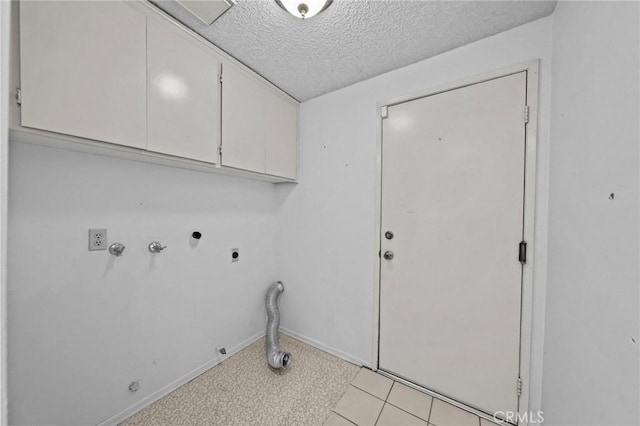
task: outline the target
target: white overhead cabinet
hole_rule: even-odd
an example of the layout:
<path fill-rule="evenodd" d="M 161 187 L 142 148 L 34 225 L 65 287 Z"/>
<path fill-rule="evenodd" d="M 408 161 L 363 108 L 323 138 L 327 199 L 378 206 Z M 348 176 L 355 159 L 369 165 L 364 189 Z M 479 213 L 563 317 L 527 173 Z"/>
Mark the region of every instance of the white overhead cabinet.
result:
<path fill-rule="evenodd" d="M 297 176 L 297 127 L 298 103 L 259 76 L 145 2 L 103 1 L 24 1 L 20 2 L 21 128 L 16 130 L 26 132 L 24 127 L 136 148 L 138 152 L 74 138 L 75 145 L 126 156 L 210 171 L 224 170 L 274 182 L 295 180 Z"/>
<path fill-rule="evenodd" d="M 266 135 L 266 173 L 270 175 L 279 176 L 293 179 L 297 178 L 298 159 L 297 156 L 297 138 L 298 104 L 278 93 L 273 92 L 268 94 L 266 101 L 267 124 Z"/>
<path fill-rule="evenodd" d="M 209 48 L 189 34 L 171 28 L 169 23 L 149 18 L 147 30 L 147 66 L 148 83 L 147 96 L 147 150 L 213 163 L 217 163 L 218 156 L 220 115 L 219 94 L 219 57 Z"/>
<path fill-rule="evenodd" d="M 266 108 L 266 100 L 267 94 L 266 87 L 254 78 L 247 72 L 229 64 L 225 64 L 223 70 L 222 89 L 223 93 L 222 100 L 222 165 L 265 174 L 266 130 L 267 123 Z"/>
<path fill-rule="evenodd" d="M 222 84 L 222 165 L 235 168 L 291 179 L 297 179 L 297 124 L 298 106 L 296 102 L 268 86 L 253 75 L 237 67 L 224 64 Z"/>
<path fill-rule="evenodd" d="M 21 95 L 22 99 L 21 118 L 23 126 L 139 148 L 146 147 L 146 16 L 125 2 L 104 1 L 82 2 L 48 1 L 20 1 L 20 16 Z"/>

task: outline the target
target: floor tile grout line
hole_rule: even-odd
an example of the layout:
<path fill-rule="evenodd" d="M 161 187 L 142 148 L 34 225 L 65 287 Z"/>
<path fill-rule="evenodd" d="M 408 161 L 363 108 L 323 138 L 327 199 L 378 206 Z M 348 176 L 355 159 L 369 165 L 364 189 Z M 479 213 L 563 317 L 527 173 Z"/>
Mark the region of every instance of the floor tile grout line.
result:
<path fill-rule="evenodd" d="M 381 414 L 383 411 L 386 405 L 386 402 L 383 402 L 383 405 L 378 415 L 374 424 L 374 426 L 377 425 L 378 421 L 379 421 Z"/>
<path fill-rule="evenodd" d="M 347 418 L 334 411 L 331 412 L 342 418 L 348 422 L 356 426 L 358 426 L 358 425 Z"/>
<path fill-rule="evenodd" d="M 396 383 L 396 381 L 392 381 L 392 385 L 389 389 L 385 398 L 385 402 L 387 402 L 390 395 Z"/>
<path fill-rule="evenodd" d="M 428 420 L 426 420 L 423 418 L 414 414 L 409 411 L 398 406 L 394 404 L 389 402 L 385 402 L 385 406 L 387 404 L 404 412 L 410 415 L 428 423 Z"/>
<path fill-rule="evenodd" d="M 386 397 L 384 400 L 375 395 L 368 391 L 359 387 L 356 385 L 352 383 L 350 383 L 350 386 L 352 386 L 357 389 L 368 394 L 368 395 L 372 396 L 377 399 L 383 402 L 386 402 Z"/>
<path fill-rule="evenodd" d="M 384 376 L 368 368 L 363 366 L 360 370 L 365 370 L 378 376 L 382 377 L 391 381 L 392 385 L 389 389 L 385 398 L 383 399 L 365 389 L 362 388 L 352 382 L 350 384 L 355 387 L 385 402 L 390 394 L 391 390 L 396 382 L 396 381 L 390 378 Z"/>
<path fill-rule="evenodd" d="M 385 400 L 385 402 L 387 401 L 393 390 L 397 382 L 394 380 L 390 389 Z"/>
<path fill-rule="evenodd" d="M 392 392 L 396 384 L 404 385 L 400 382 L 394 381 L 394 382 L 385 402 L 413 416 L 428 423 L 430 418 L 433 404 L 433 400 L 437 398 L 430 395 L 420 392 L 420 394 L 427 397 L 431 399 L 430 401 L 429 414 L 426 419 L 423 418 L 393 403 L 388 401 L 388 399 Z"/>
<path fill-rule="evenodd" d="M 430 407 L 429 414 L 427 422 L 430 423 L 430 419 L 432 415 L 433 411 L 433 406 L 435 398 L 433 397 L 432 396 Z"/>
<path fill-rule="evenodd" d="M 391 392 L 391 390 L 393 386 L 393 383 L 392 386 L 387 393 L 386 397 L 385 398 L 384 400 L 386 403 Z"/>
<path fill-rule="evenodd" d="M 386 402 L 375 395 L 372 394 L 365 390 L 360 388 L 352 383 L 350 383 L 349 386 L 368 395 L 373 397 L 377 400 L 383 402 L 383 405 L 382 407 L 383 409 Z M 382 410 L 382 408 L 379 414 L 378 413 L 378 417 L 376 420 L 376 424 Z M 343 416 L 336 412 L 336 414 L 337 414 L 346 419 L 347 418 Z M 344 398 L 344 394 L 339 401 L 339 402 Z M 347 420 L 349 420 L 348 418 Z M 355 425 L 357 426 L 357 424 Z M 345 393 L 346 395 L 346 392 Z M 337 407 L 337 404 L 336 405 Z M 375 426 L 375 423 L 374 424 Z"/>
<path fill-rule="evenodd" d="M 388 404 L 418 419 L 427 423 L 428 423 L 428 420 L 426 420 L 423 418 L 406 410 L 391 403 L 386 403 Z"/>
<path fill-rule="evenodd" d="M 390 395 L 392 389 L 396 382 L 392 380 L 392 384 L 386 396 L 384 402 L 383 400 L 383 405 L 378 416 L 374 425 L 378 425 L 377 424 L 384 409 L 387 404 L 387 400 L 389 395 Z"/>

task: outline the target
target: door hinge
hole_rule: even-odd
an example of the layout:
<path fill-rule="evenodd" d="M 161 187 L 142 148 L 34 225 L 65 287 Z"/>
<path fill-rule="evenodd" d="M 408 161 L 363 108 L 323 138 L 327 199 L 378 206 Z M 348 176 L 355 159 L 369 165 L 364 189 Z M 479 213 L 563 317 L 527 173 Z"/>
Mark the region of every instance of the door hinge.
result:
<path fill-rule="evenodd" d="M 529 106 L 527 105 L 525 105 L 524 110 L 524 120 L 525 124 L 528 123 L 529 123 Z"/>
<path fill-rule="evenodd" d="M 218 74 L 219 83 L 222 83 L 223 82 L 223 78 L 222 74 Z"/>
<path fill-rule="evenodd" d="M 17 105 L 19 105 L 19 107 L 22 103 L 22 97 L 21 90 L 19 87 L 16 92 L 15 98 L 16 100 Z"/>
<path fill-rule="evenodd" d="M 222 146 L 221 144 L 218 148 L 218 151 L 221 156 L 222 154 Z"/>
<path fill-rule="evenodd" d="M 518 258 L 521 264 L 526 264 L 527 258 L 527 245 L 526 241 L 521 241 L 519 244 L 519 254 Z"/>
<path fill-rule="evenodd" d="M 381 118 L 383 118 L 383 119 L 388 117 L 388 106 L 382 106 L 381 108 L 380 115 L 381 113 Z"/>
<path fill-rule="evenodd" d="M 521 396 L 522 390 L 522 381 L 520 377 L 517 380 L 517 395 L 520 396 Z"/>

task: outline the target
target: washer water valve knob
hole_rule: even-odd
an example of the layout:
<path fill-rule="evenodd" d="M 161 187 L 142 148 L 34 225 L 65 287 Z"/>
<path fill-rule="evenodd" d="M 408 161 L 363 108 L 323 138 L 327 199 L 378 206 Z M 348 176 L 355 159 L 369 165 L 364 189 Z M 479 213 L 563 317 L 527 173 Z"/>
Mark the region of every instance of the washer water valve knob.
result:
<path fill-rule="evenodd" d="M 109 248 L 109 253 L 117 257 L 118 257 L 122 255 L 125 248 L 124 244 L 118 243 L 113 243 Z"/>
<path fill-rule="evenodd" d="M 151 243 L 150 243 L 148 247 L 149 251 L 153 253 L 159 253 L 163 251 L 163 250 L 167 248 L 167 246 L 162 246 L 160 242 L 155 241 Z"/>

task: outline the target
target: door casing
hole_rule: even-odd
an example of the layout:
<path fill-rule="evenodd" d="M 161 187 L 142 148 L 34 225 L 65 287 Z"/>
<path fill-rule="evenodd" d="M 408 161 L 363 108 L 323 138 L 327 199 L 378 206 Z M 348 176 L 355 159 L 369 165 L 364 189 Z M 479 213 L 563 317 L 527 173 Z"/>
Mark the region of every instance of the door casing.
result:
<path fill-rule="evenodd" d="M 375 261 L 373 332 L 373 367 L 377 370 L 379 366 L 380 294 L 381 240 L 382 172 L 382 130 L 383 112 L 389 106 L 456 89 L 521 72 L 526 71 L 527 103 L 529 110 L 529 119 L 525 129 L 526 147 L 524 202 L 524 239 L 527 243 L 527 260 L 522 272 L 521 338 L 520 345 L 520 376 L 522 384 L 519 406 L 519 417 L 526 419 L 529 409 L 532 329 L 534 254 L 535 250 L 534 231 L 535 198 L 536 188 L 536 160 L 537 146 L 539 59 L 529 62 L 442 85 L 408 95 L 387 100 L 378 103 L 376 153 L 376 200 L 375 235 L 376 247 L 374 251 Z M 380 371 L 382 374 L 389 375 L 395 379 L 478 415 L 489 420 L 493 420 L 490 416 L 442 395 Z M 519 426 L 528 426 L 528 421 L 522 421 Z"/>

